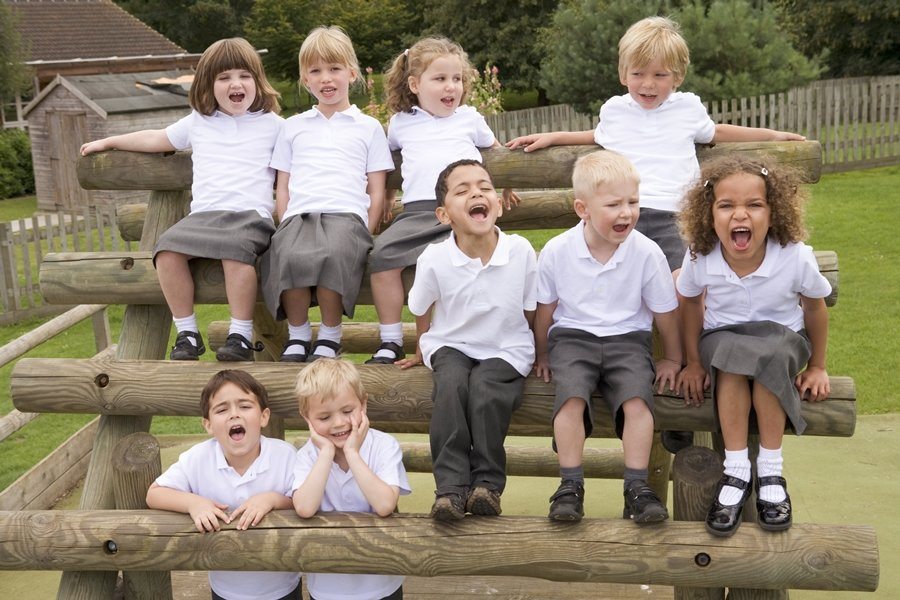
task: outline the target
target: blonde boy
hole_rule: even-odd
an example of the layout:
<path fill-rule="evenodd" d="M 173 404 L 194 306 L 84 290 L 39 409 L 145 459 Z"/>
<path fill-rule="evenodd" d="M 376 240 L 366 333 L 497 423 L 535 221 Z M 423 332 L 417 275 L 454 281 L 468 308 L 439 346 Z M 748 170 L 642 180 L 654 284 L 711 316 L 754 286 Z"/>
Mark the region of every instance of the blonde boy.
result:
<path fill-rule="evenodd" d="M 653 408 L 653 384 L 673 386 L 681 365 L 682 354 L 676 311 L 678 305 L 674 285 L 663 253 L 655 243 L 633 229 L 638 220 L 638 173 L 626 158 L 609 151 L 599 151 L 578 159 L 573 172 L 574 208 L 582 223 L 550 240 L 540 254 L 538 265 L 538 301 L 535 322 L 536 374 L 547 382 L 554 379 L 556 395 L 553 416 L 554 439 L 560 465 L 561 485 L 551 498 L 550 519 L 575 522 L 583 517 L 584 479 L 582 460 L 584 441 L 591 434 L 594 420 L 591 396 L 598 389 L 614 419 L 615 431 L 622 440 L 625 464 L 623 516 L 641 524 L 666 520 L 667 510 L 646 483 L 654 427 Z M 651 350 L 651 327 L 654 321 L 659 329 L 665 357 L 654 365 Z"/>
<path fill-rule="evenodd" d="M 403 464 L 399 443 L 390 435 L 370 428 L 366 413 L 366 394 L 356 367 L 347 360 L 325 358 L 318 360 L 304 368 L 298 375 L 295 390 L 299 403 L 299 411 L 309 426 L 310 440 L 298 451 L 293 484 L 293 506 L 300 517 L 309 518 L 318 512 L 345 511 L 374 513 L 383 517 L 391 515 L 396 509 L 399 496 L 411 492 Z M 307 573 L 307 588 L 311 598 L 320 600 L 339 599 L 387 599 L 402 598 L 402 576 Z"/>

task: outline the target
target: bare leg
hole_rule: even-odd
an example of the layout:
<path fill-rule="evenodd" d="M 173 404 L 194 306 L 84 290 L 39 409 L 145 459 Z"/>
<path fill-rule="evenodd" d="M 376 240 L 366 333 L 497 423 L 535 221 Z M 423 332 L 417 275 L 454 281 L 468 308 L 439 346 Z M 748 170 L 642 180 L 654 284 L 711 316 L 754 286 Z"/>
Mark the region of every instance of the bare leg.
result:
<path fill-rule="evenodd" d="M 751 396 L 747 376 L 719 372 L 717 376 L 716 403 L 722 432 L 726 450 L 734 451 L 741 450 L 747 447 L 749 413 L 751 405 Z"/>
<path fill-rule="evenodd" d="M 311 301 L 311 293 L 309 288 L 296 288 L 283 291 L 281 295 L 281 305 L 287 317 L 289 324 L 296 327 L 302 325 L 308 321 L 308 312 Z"/>
<path fill-rule="evenodd" d="M 756 413 L 760 436 L 760 445 L 765 448 L 772 449 L 782 448 L 782 443 L 786 421 L 786 415 L 777 397 L 770 392 L 766 387 L 754 380 L 752 395 L 752 403 Z"/>
<path fill-rule="evenodd" d="M 159 283 L 167 303 L 172 313 L 174 318 L 186 318 L 194 313 L 194 284 L 188 264 L 191 257 L 182 253 L 163 251 L 156 255 L 156 266 Z"/>
<path fill-rule="evenodd" d="M 316 293 L 321 315 L 322 323 L 327 326 L 331 327 L 335 327 L 341 324 L 343 313 L 342 295 L 332 290 L 319 286 Z"/>
<path fill-rule="evenodd" d="M 393 269 L 370 274 L 370 278 L 374 304 L 380 323 L 385 324 L 399 323 L 401 320 L 405 296 L 402 279 L 402 269 Z"/>
<path fill-rule="evenodd" d="M 628 400 L 621 406 L 624 413 L 624 422 L 622 439 L 625 467 L 632 469 L 647 469 L 653 440 L 654 428 L 654 418 L 646 403 L 640 398 L 635 397 Z"/>
<path fill-rule="evenodd" d="M 580 466 L 583 461 L 583 450 L 586 437 L 583 418 L 585 407 L 585 400 L 577 397 L 570 397 L 563 405 L 557 413 L 553 421 L 554 437 L 556 444 L 560 468 L 571 468 Z"/>
<path fill-rule="evenodd" d="M 228 300 L 231 317 L 242 320 L 253 320 L 253 311 L 257 297 L 257 278 L 255 266 L 232 260 L 222 260 L 223 269 L 225 278 L 226 296 Z"/>

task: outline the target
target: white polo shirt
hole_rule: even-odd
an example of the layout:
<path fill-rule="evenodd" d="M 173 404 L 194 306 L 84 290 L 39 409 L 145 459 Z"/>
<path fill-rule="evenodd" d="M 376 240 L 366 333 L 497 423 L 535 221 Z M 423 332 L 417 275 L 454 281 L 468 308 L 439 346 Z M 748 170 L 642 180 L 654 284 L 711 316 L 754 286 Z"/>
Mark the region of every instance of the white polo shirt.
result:
<path fill-rule="evenodd" d="M 640 175 L 640 195 L 641 207 L 675 212 L 684 193 L 701 175 L 694 144 L 711 142 L 715 134 L 715 124 L 708 115 L 698 96 L 691 93 L 673 92 L 658 108 L 645 110 L 627 94 L 610 98 L 601 106 L 600 119 L 594 135 L 597 144 L 624 155 L 634 164 Z"/>
<path fill-rule="evenodd" d="M 495 138 L 484 118 L 475 108 L 462 105 L 449 117 L 436 117 L 415 105 L 410 113 L 401 112 L 391 116 L 388 128 L 388 141 L 391 150 L 401 150 L 402 160 L 402 200 L 404 204 L 412 201 L 436 200 L 435 188 L 438 176 L 446 166 L 458 160 L 467 159 L 481 160 L 480 148 L 487 148 L 493 145 Z"/>
<path fill-rule="evenodd" d="M 499 239 L 493 254 L 485 266 L 480 259 L 470 258 L 459 249 L 453 234 L 442 242 L 429 245 L 418 258 L 414 283 L 409 293 L 408 306 L 413 314 L 421 316 L 434 304 L 430 330 L 418 340 L 425 363 L 430 369 L 433 352 L 445 346 L 456 349 L 474 359 L 502 358 L 525 377 L 531 371 L 534 361 L 534 340 L 523 311 L 536 309 L 536 287 L 537 261 L 531 244 L 519 235 L 508 235 L 497 229 Z"/>
<path fill-rule="evenodd" d="M 191 213 L 218 210 L 235 211 L 256 210 L 262 217 L 271 219 L 274 208 L 274 171 L 269 165 L 274 144 L 284 120 L 276 114 L 262 111 L 233 116 L 218 111 L 209 117 L 193 111 L 188 115 L 166 128 L 166 134 L 172 146 L 179 150 L 192 149 L 193 172 Z"/>
<path fill-rule="evenodd" d="M 368 226 L 370 198 L 366 190 L 368 182 L 367 173 L 394 170 L 394 165 L 381 124 L 375 119 L 362 113 L 354 104 L 342 112 L 336 112 L 328 119 L 315 107 L 301 114 L 288 118 L 276 143 L 270 164 L 276 170 L 290 173 L 289 186 L 290 199 L 283 220 L 297 214 L 318 212 L 323 213 L 348 212 L 358 214 Z"/>
<path fill-rule="evenodd" d="M 803 311 L 799 303 L 800 294 L 809 298 L 823 298 L 831 294 L 831 286 L 819 270 L 812 248 L 804 243 L 790 243 L 784 247 L 769 237 L 766 246 L 766 254 L 760 267 L 754 272 L 743 277 L 737 276 L 725 260 L 719 243 L 708 255 L 699 255 L 693 261 L 687 251 L 677 282 L 678 292 L 687 297 L 695 297 L 705 292 L 704 330 L 732 324 L 765 321 L 774 321 L 794 331 L 804 329 Z"/>
<path fill-rule="evenodd" d="M 619 335 L 636 331 L 649 331 L 652 326 L 653 313 L 665 313 L 676 309 L 678 305 L 671 273 L 663 253 L 657 244 L 639 232 L 633 230 L 615 251 L 606 264 L 599 263 L 591 254 L 584 237 L 584 221 L 547 242 L 540 254 L 538 262 L 538 302 L 544 304 L 558 302 L 550 329 L 561 327 L 579 329 L 600 337 Z"/>
<path fill-rule="evenodd" d="M 227 512 L 231 512 L 250 497 L 263 492 L 275 492 L 291 496 L 297 450 L 290 443 L 261 436 L 260 441 L 260 454 L 243 475 L 238 474 L 228 463 L 220 445 L 215 439 L 209 439 L 192 447 L 180 455 L 179 460 L 156 479 L 156 483 L 160 486 L 193 493 L 228 506 Z M 295 572 L 209 571 L 210 587 L 218 594 L 231 600 L 254 600 L 258 598 L 279 598 L 289 593 L 299 584 L 300 574 Z"/>
<path fill-rule="evenodd" d="M 404 581 L 404 576 L 383 575 L 306 573 L 308 593 L 318 600 L 377 600 L 394 592 Z M 385 433 L 374 429 L 370 429 L 360 449 L 360 456 L 374 474 L 386 484 L 399 487 L 401 495 L 408 495 L 411 491 L 402 461 L 402 452 L 396 439 Z M 374 512 L 359 487 L 351 471 L 344 472 L 336 463 L 332 463 L 319 512 Z M 292 488 L 296 490 L 308 477 L 319 455 L 319 449 L 309 440 L 298 452 Z"/>

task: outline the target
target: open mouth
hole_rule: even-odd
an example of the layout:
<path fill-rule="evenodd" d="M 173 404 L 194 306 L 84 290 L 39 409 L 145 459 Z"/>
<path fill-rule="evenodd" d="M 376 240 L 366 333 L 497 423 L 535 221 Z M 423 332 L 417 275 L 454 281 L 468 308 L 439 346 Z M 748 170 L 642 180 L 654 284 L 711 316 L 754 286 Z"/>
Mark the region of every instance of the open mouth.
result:
<path fill-rule="evenodd" d="M 441 99 L 441 101 L 444 105 L 448 107 L 452 107 L 455 103 L 455 98 L 452 96 L 448 97 L 445 97 Z"/>
<path fill-rule="evenodd" d="M 469 215 L 473 220 L 478 221 L 484 221 L 488 218 L 489 212 L 487 204 L 475 204 L 469 208 Z"/>
<path fill-rule="evenodd" d="M 331 437 L 337 439 L 335 440 L 341 441 L 347 438 L 351 432 L 351 430 L 347 430 L 331 434 Z"/>
<path fill-rule="evenodd" d="M 230 101 L 235 103 L 239 103 L 243 101 L 246 95 L 242 92 L 234 92 L 228 95 Z"/>
<path fill-rule="evenodd" d="M 246 431 L 243 425 L 233 425 L 229 430 L 229 438 L 235 441 L 241 441 L 245 437 Z"/>
<path fill-rule="evenodd" d="M 334 94 L 336 90 L 336 88 L 332 87 L 325 87 L 320 90 L 321 94 L 326 95 L 326 96 Z"/>
<path fill-rule="evenodd" d="M 749 247 L 751 238 L 752 236 L 749 228 L 739 227 L 741 228 L 736 228 L 731 231 L 731 239 L 736 250 L 744 250 Z"/>
<path fill-rule="evenodd" d="M 618 224 L 613 226 L 613 230 L 617 233 L 621 234 L 626 232 L 630 228 L 630 224 Z"/>

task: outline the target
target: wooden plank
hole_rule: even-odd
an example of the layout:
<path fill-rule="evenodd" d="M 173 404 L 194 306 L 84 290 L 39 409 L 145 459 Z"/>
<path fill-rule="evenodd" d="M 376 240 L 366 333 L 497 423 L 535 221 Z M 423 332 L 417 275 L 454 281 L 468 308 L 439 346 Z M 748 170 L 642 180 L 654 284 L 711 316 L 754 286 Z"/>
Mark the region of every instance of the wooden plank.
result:
<path fill-rule="evenodd" d="M 39 416 L 39 413 L 24 413 L 14 409 L 0 419 L 0 441 L 2 441 Z"/>
<path fill-rule="evenodd" d="M 22 310 L 23 306 L 21 300 L 18 282 L 18 270 L 13 243 L 11 227 L 7 222 L 0 225 L 0 261 L 2 261 L 3 269 L 4 304 L 7 311 L 12 310 Z"/>

